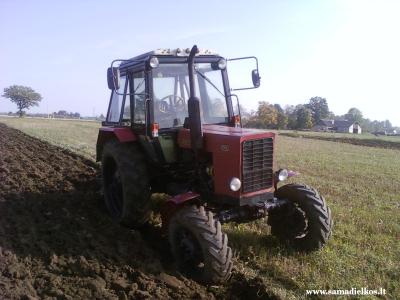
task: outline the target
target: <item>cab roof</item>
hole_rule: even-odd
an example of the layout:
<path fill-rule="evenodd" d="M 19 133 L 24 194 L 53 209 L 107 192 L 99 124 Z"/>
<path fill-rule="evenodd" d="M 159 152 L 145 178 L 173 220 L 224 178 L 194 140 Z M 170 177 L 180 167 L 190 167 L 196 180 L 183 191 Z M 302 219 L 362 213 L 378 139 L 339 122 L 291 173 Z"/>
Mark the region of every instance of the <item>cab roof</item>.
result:
<path fill-rule="evenodd" d="M 192 48 L 174 48 L 176 49 L 168 48 L 160 48 L 140 55 L 126 60 L 121 63 L 119 67 L 122 68 L 136 64 L 142 62 L 146 60 L 152 56 L 165 57 L 188 57 Z M 199 49 L 196 56 L 215 56 L 219 57 L 219 54 L 209 49 Z"/>

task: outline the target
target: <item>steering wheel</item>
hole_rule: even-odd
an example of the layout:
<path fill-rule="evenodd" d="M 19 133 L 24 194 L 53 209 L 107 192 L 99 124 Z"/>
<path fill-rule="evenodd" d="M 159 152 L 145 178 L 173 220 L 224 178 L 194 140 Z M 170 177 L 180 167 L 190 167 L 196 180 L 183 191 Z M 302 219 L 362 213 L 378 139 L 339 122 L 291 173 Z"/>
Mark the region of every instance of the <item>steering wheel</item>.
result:
<path fill-rule="evenodd" d="M 160 99 L 159 111 L 165 113 L 168 111 L 168 106 L 171 106 L 164 100 L 169 99 L 171 104 L 171 101 L 176 110 L 183 111 L 186 109 L 186 104 L 185 99 L 180 96 L 171 94 Z M 170 100 L 174 100 L 172 99 L 176 98 L 176 100 L 174 103 Z"/>

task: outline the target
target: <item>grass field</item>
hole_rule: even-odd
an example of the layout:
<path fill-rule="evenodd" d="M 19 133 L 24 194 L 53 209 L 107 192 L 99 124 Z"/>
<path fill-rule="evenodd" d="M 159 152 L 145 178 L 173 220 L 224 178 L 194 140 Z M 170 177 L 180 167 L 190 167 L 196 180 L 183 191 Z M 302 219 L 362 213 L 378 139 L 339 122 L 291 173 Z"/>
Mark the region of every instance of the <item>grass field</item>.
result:
<path fill-rule="evenodd" d="M 98 130 L 101 124 L 99 122 L 91 121 L 70 120 L 54 119 L 24 118 L 23 119 L 11 117 L 0 117 L 0 122 L 1 122 L 9 126 L 20 130 L 30 135 L 41 139 L 60 147 L 72 150 L 88 158 L 94 159 L 95 155 L 97 136 Z"/>
<path fill-rule="evenodd" d="M 237 261 L 236 266 L 240 272 L 249 276 L 260 276 L 270 291 L 284 299 L 298 299 L 305 298 L 305 289 L 346 289 L 366 287 L 370 289 L 386 288 L 388 300 L 400 297 L 400 150 L 370 147 L 320 140 L 279 136 L 277 144 L 277 162 L 279 167 L 286 167 L 300 172 L 300 176 L 290 180 L 308 184 L 317 188 L 326 199 L 332 210 L 335 225 L 332 239 L 321 251 L 309 254 L 299 254 L 284 247 L 266 233 L 269 229 L 262 220 L 251 224 L 225 225 L 231 245 L 237 252 Z M 99 123 L 89 122 L 29 119 L 18 119 L 0 118 L 1 122 L 52 143 L 70 149 L 93 159 Z"/>
<path fill-rule="evenodd" d="M 372 134 L 368 133 L 360 134 L 338 133 L 324 132 L 302 131 L 296 131 L 282 130 L 278 132 L 282 136 L 313 139 L 329 141 L 345 143 L 364 146 L 383 148 L 392 149 L 396 149 L 400 150 L 400 136 L 376 136 Z"/>
<path fill-rule="evenodd" d="M 305 137 L 325 137 L 340 138 L 363 139 L 369 139 L 385 141 L 398 142 L 400 142 L 400 136 L 393 136 L 375 135 L 370 133 L 354 134 L 344 133 L 330 132 L 326 132 L 304 131 L 282 130 L 279 130 L 279 132 L 284 134 L 289 133 L 293 134 L 293 133 L 304 136 Z"/>

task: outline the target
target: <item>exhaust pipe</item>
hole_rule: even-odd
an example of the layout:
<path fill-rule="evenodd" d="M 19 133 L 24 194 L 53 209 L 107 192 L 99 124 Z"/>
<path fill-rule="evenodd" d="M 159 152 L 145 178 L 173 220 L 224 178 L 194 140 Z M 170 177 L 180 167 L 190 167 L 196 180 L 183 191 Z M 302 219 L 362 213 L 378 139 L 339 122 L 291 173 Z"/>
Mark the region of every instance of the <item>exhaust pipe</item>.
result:
<path fill-rule="evenodd" d="M 203 147 L 202 139 L 203 135 L 201 122 L 200 107 L 200 99 L 196 95 L 195 91 L 194 72 L 194 59 L 195 55 L 198 51 L 196 44 L 192 48 L 188 58 L 188 68 L 190 97 L 188 101 L 188 105 L 189 125 L 191 140 L 191 146 L 197 155 L 197 150 Z"/>

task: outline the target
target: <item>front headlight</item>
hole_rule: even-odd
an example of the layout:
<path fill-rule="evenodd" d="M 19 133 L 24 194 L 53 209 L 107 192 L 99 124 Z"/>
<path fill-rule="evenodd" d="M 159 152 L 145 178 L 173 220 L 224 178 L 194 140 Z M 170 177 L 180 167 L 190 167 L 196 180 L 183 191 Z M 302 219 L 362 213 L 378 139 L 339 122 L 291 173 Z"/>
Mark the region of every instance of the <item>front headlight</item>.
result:
<path fill-rule="evenodd" d="M 222 58 L 222 60 L 221 58 L 218 62 L 218 68 L 221 70 L 225 69 L 227 65 L 227 61 L 226 60 Z"/>
<path fill-rule="evenodd" d="M 230 189 L 235 192 L 239 190 L 241 187 L 241 183 L 240 179 L 239 179 L 235 177 L 233 177 L 230 182 Z"/>
<path fill-rule="evenodd" d="M 157 68 L 159 65 L 159 61 L 157 57 L 152 57 L 149 62 L 150 67 L 153 68 Z"/>
<path fill-rule="evenodd" d="M 282 169 L 278 171 L 278 176 L 277 176 L 279 181 L 283 181 L 287 179 L 288 177 L 288 171 L 286 169 Z"/>

